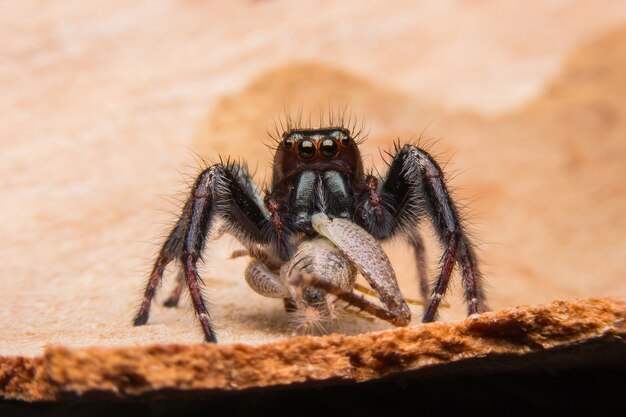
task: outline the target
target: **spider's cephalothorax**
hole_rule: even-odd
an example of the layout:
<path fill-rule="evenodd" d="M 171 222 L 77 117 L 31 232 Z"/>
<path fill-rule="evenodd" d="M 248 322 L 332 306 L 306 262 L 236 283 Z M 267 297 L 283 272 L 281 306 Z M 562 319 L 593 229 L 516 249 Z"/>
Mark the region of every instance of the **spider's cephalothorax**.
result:
<path fill-rule="evenodd" d="M 464 230 L 456 208 L 448 192 L 441 169 L 427 152 L 414 145 L 397 146 L 385 178 L 365 174 L 357 142 L 346 128 L 325 127 L 317 129 L 291 129 L 284 133 L 277 144 L 271 188 L 262 195 L 244 164 L 232 162 L 216 164 L 202 171 L 195 182 L 180 218 L 163 245 L 147 284 L 143 301 L 134 321 L 135 326 L 147 323 L 150 306 L 167 264 L 174 260 L 180 263 L 179 283 L 165 305 L 176 306 L 185 283 L 207 341 L 216 341 L 206 305 L 200 291 L 197 264 L 209 234 L 232 233 L 247 249 L 240 253 L 253 257 L 244 275 L 250 287 L 264 296 L 283 299 L 287 310 L 293 314 L 296 330 L 313 333 L 326 332 L 326 326 L 335 316 L 335 301 L 341 300 L 375 316 L 399 326 L 410 323 L 410 312 L 397 284 L 395 274 L 379 242 L 395 236 L 403 237 L 413 247 L 418 267 L 421 294 L 428 302 L 423 317 L 424 322 L 433 322 L 455 264 L 459 266 L 466 293 L 469 315 L 486 309 L 473 247 Z M 426 274 L 423 242 L 417 228 L 424 216 L 431 220 L 444 248 L 440 273 L 431 291 Z M 379 306 L 353 293 L 357 271 L 364 276 L 384 306 Z M 224 221 L 220 227 L 214 227 L 218 217 Z"/>

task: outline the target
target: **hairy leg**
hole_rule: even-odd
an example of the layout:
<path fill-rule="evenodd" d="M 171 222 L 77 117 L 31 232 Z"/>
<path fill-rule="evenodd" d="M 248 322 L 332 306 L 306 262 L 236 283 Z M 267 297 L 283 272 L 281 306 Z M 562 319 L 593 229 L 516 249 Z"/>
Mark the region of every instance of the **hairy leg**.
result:
<path fill-rule="evenodd" d="M 176 285 L 172 290 L 170 294 L 163 304 L 166 307 L 174 308 L 178 307 L 180 298 L 185 284 L 185 279 L 184 272 L 180 270 L 177 276 L 176 281 Z M 252 248 L 250 249 L 237 249 L 232 252 L 229 259 L 235 259 L 241 257 L 247 256 L 251 256 L 259 258 L 263 258 L 266 254 Z M 264 263 L 263 265 L 267 270 L 267 267 Z M 223 234 L 224 230 L 220 233 Z"/>
<path fill-rule="evenodd" d="M 481 283 L 481 276 L 470 239 L 466 233 L 455 205 L 451 198 L 444 180 L 443 172 L 434 159 L 425 151 L 413 145 L 405 145 L 398 149 L 390 164 L 389 170 L 382 186 L 378 186 L 378 179 L 372 176 L 366 178 L 357 206 L 357 219 L 373 235 L 380 240 L 398 234 L 408 236 L 411 240 L 417 225 L 423 217 L 430 217 L 444 250 L 439 276 L 429 296 L 429 305 L 425 310 L 423 322 L 434 321 L 439 306 L 447 288 L 451 274 L 456 263 L 460 266 L 470 314 L 482 311 L 486 308 Z M 420 289 L 424 295 L 425 289 L 425 282 L 421 280 Z M 414 248 L 418 247 L 420 242 L 412 241 Z"/>
<path fill-rule="evenodd" d="M 174 308 L 178 307 L 179 302 L 185 283 L 185 278 L 184 271 L 180 270 L 177 275 L 176 280 L 176 284 L 174 288 L 168 297 L 163 304 L 165 307 Z"/>
<path fill-rule="evenodd" d="M 194 310 L 200 322 L 207 342 L 215 342 L 216 338 L 211 324 L 208 310 L 200 289 L 201 278 L 197 270 L 197 263 L 201 256 L 207 236 L 210 232 L 217 216 L 224 219 L 229 231 L 241 240 L 266 245 L 268 233 L 265 232 L 267 210 L 263 208 L 259 196 L 252 192 L 252 180 L 247 173 L 246 167 L 236 164 L 217 164 L 203 171 L 196 180 L 179 220 L 165 242 L 156 260 L 145 291 L 143 300 L 134 321 L 135 326 L 147 323 L 151 303 L 168 262 L 176 259 L 181 263 L 183 277 L 188 288 Z"/>
<path fill-rule="evenodd" d="M 427 272 L 425 252 L 425 248 L 422 236 L 418 231 L 414 231 L 414 233 L 408 235 L 407 239 L 414 252 L 414 258 L 418 271 L 418 275 L 420 286 L 420 293 L 423 300 L 429 300 L 430 284 Z"/>
<path fill-rule="evenodd" d="M 140 308 L 136 314 L 133 322 L 134 326 L 138 326 L 146 324 L 148 320 L 152 301 L 161 282 L 165 268 L 170 262 L 178 258 L 181 252 L 185 231 L 190 220 L 190 212 L 193 201 L 188 200 L 183 209 L 181 216 L 164 243 L 155 262 L 146 286 Z"/>
<path fill-rule="evenodd" d="M 475 260 L 471 242 L 465 231 L 455 205 L 451 198 L 444 180 L 443 172 L 434 159 L 425 151 L 415 146 L 404 145 L 392 163 L 392 169 L 395 163 L 401 166 L 407 183 L 415 184 L 412 191 L 422 198 L 426 211 L 430 217 L 441 242 L 444 247 L 444 255 L 442 259 L 440 275 L 430 296 L 430 303 L 424 314 L 423 321 L 429 322 L 434 320 L 440 303 L 445 293 L 455 263 L 460 264 L 462 272 L 469 314 L 477 313 L 482 302 L 483 293 L 480 284 L 481 275 Z"/>

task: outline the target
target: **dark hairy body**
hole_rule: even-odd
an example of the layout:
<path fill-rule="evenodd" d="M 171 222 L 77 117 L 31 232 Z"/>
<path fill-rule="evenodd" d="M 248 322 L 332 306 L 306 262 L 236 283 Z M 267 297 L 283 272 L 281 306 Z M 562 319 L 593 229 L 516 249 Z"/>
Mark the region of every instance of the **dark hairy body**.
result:
<path fill-rule="evenodd" d="M 455 265 L 459 267 L 465 291 L 469 315 L 486 309 L 480 274 L 472 245 L 446 186 L 441 168 L 426 151 L 413 144 L 397 145 L 384 178 L 365 173 L 357 142 L 344 127 L 324 127 L 317 129 L 289 129 L 283 133 L 276 147 L 271 187 L 263 193 L 258 190 L 245 164 L 234 162 L 216 164 L 202 171 L 196 180 L 178 221 L 161 248 L 148 281 L 141 306 L 134 319 L 135 326 L 147 323 L 151 303 L 167 265 L 174 260 L 180 264 L 179 284 L 166 302 L 167 306 L 176 306 L 183 287 L 187 288 L 207 342 L 217 342 L 205 301 L 200 291 L 201 278 L 196 267 L 210 234 L 226 232 L 236 236 L 253 260 L 246 273 L 246 278 L 253 289 L 263 295 L 283 299 L 287 312 L 309 307 L 321 312 L 330 311 L 329 294 L 370 314 L 399 326 L 410 323 L 410 312 L 399 289 L 392 269 L 378 242 L 394 237 L 402 237 L 413 248 L 417 262 L 422 296 L 428 300 L 422 322 L 434 321 Z M 294 270 L 293 259 L 301 244 L 325 237 L 338 248 L 337 262 L 347 260 L 344 276 L 339 282 L 312 264 Z M 430 218 L 444 250 L 439 274 L 432 288 L 425 273 L 423 241 L 417 226 L 425 218 Z M 384 306 L 384 308 L 352 293 L 356 269 L 364 276 Z M 319 241 L 320 249 L 327 244 Z"/>

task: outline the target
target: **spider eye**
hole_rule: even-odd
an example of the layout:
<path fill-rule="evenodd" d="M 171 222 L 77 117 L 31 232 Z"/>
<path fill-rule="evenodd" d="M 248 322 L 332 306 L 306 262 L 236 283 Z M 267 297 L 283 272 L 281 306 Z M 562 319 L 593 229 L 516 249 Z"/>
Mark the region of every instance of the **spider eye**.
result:
<path fill-rule="evenodd" d="M 343 145 L 349 145 L 350 143 L 350 138 L 348 136 L 344 136 L 341 141 Z"/>
<path fill-rule="evenodd" d="M 298 147 L 298 151 L 299 155 L 302 159 L 310 159 L 315 155 L 316 151 L 315 146 L 313 142 L 309 140 L 303 140 L 299 143 Z"/>
<path fill-rule="evenodd" d="M 284 148 L 287 150 L 291 149 L 293 145 L 293 140 L 294 139 L 288 138 L 284 140 Z"/>
<path fill-rule="evenodd" d="M 330 139 L 326 139 L 321 143 L 320 147 L 320 151 L 321 155 L 327 158 L 331 158 L 335 156 L 337 154 L 338 148 L 336 142 Z"/>

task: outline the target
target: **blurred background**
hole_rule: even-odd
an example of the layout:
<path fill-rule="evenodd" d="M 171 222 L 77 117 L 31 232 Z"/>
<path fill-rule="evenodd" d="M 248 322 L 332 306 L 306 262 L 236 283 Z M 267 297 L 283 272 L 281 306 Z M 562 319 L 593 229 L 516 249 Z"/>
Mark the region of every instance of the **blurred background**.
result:
<path fill-rule="evenodd" d="M 256 170 L 259 184 L 268 179 L 270 131 L 275 130 L 275 122 L 302 110 L 305 118 L 346 108 L 364 125 L 369 138 L 362 146 L 366 165 L 383 170 L 379 149 L 389 149 L 394 139 L 422 141 L 445 167 L 452 190 L 477 241 L 492 309 L 591 296 L 626 296 L 626 241 L 624 164 L 626 157 L 626 2 L 606 0 L 500 2 L 493 0 L 343 2 L 317 1 L 175 1 L 0 2 L 0 143 L 0 295 L 0 354 L 38 354 L 44 344 L 97 345 L 201 341 L 191 310 L 154 308 L 149 327 L 133 328 L 130 324 L 152 261 L 164 234 L 179 214 L 179 202 L 203 163 L 224 155 L 243 158 Z M 255 295 L 242 278 L 246 259 L 227 260 L 236 243 L 224 238 L 215 243 L 202 270 L 220 341 L 263 342 L 291 335 L 281 303 Z M 409 251 L 398 243 L 387 246 L 406 296 L 418 297 L 416 271 Z M 456 276 L 441 320 L 460 320 L 466 313 Z M 388 325 L 348 318 L 335 329 L 347 333 L 384 328 Z M 440 253 L 427 224 L 429 270 L 434 278 Z M 167 279 L 159 301 L 172 284 Z M 422 312 L 416 307 L 414 324 Z"/>

